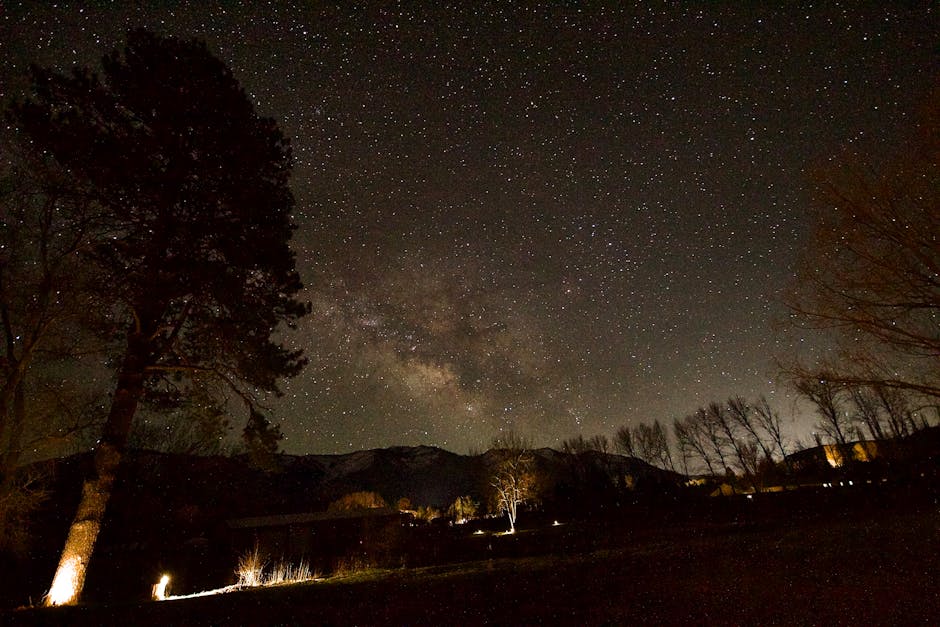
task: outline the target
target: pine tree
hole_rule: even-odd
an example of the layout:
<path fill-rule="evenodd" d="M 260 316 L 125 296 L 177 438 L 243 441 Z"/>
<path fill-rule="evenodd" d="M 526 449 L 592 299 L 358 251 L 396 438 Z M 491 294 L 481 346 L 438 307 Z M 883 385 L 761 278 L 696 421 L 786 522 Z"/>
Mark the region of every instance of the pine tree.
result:
<path fill-rule="evenodd" d="M 33 96 L 15 107 L 13 117 L 27 137 L 73 175 L 73 184 L 87 189 L 104 210 L 108 235 L 89 249 L 88 262 L 99 270 L 110 298 L 126 322 L 124 344 L 111 406 L 95 456 L 95 475 L 85 482 L 82 497 L 48 600 L 49 604 L 72 603 L 78 598 L 135 412 L 146 390 L 169 378 L 189 374 L 212 375 L 232 388 L 255 413 L 257 392 L 277 392 L 277 379 L 296 375 L 305 363 L 300 350 L 289 350 L 271 336 L 282 325 L 291 326 L 310 309 L 295 298 L 302 287 L 289 242 L 294 227 L 290 215 L 294 202 L 288 183 L 291 168 L 290 147 L 273 120 L 260 117 L 228 68 L 202 44 L 138 30 L 129 32 L 125 49 L 104 56 L 101 76 L 80 68 L 67 75 L 33 67 Z"/>

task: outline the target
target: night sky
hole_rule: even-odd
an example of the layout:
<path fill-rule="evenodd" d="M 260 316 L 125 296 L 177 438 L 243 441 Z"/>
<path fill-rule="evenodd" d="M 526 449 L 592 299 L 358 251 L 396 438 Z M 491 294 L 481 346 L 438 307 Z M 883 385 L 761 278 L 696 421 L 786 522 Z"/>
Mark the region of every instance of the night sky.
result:
<path fill-rule="evenodd" d="M 549 446 L 573 435 L 611 434 L 622 425 L 682 416 L 715 399 L 766 395 L 793 421 L 792 435 L 805 441 L 814 418 L 795 405 L 774 360 L 822 352 L 820 339 L 775 328 L 786 312 L 779 300 L 809 233 L 810 173 L 848 150 L 874 154 L 892 144 L 940 82 L 939 11 L 935 2 L 809 3 L 722 2 L 676 3 L 455 3 L 361 4 L 355 8 L 315 2 L 0 3 L 0 90 L 4 99 L 18 94 L 29 61 L 47 65 L 94 64 L 133 27 L 202 40 L 231 67 L 262 115 L 274 117 L 293 142 L 297 231 L 294 246 L 314 312 L 288 340 L 306 349 L 311 363 L 272 405 L 288 452 L 340 452 L 376 446 L 430 444 L 460 452 L 482 448 L 507 427 Z"/>

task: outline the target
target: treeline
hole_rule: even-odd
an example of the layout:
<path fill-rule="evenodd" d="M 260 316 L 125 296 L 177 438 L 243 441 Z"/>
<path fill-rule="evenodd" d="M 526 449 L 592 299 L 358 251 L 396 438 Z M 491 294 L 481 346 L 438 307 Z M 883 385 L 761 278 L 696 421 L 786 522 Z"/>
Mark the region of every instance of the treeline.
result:
<path fill-rule="evenodd" d="M 561 446 L 562 452 L 578 455 L 590 450 L 605 453 L 615 452 L 638 459 L 658 468 L 688 476 L 703 476 L 742 481 L 749 489 L 760 491 L 770 484 L 783 481 L 795 471 L 790 456 L 812 445 L 799 442 L 789 431 L 790 420 L 785 420 L 764 396 L 752 402 L 736 395 L 723 402 L 712 402 L 683 417 L 676 418 L 665 425 L 658 419 L 652 422 L 619 427 L 612 442 L 606 436 L 578 437 L 565 440 Z M 840 459 L 852 461 L 851 447 L 856 441 L 871 441 L 885 443 L 899 440 L 931 426 L 930 414 L 940 423 L 940 406 L 924 403 L 913 394 L 880 386 L 854 386 L 817 379 L 802 379 L 794 382 L 794 388 L 814 411 L 817 417 L 813 438 L 816 446 L 831 444 L 841 449 Z"/>

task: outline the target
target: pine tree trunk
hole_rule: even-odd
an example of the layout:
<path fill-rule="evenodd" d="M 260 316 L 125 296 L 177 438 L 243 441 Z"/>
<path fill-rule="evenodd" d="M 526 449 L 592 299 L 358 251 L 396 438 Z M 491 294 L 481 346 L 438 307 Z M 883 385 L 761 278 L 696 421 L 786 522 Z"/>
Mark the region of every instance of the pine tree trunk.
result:
<path fill-rule="evenodd" d="M 71 527 L 45 605 L 65 605 L 77 603 L 82 590 L 87 570 L 102 523 L 118 468 L 124 453 L 134 415 L 144 390 L 144 375 L 148 353 L 146 343 L 140 332 L 129 335 L 127 352 L 119 375 L 117 385 L 102 436 L 94 454 L 94 476 L 85 481 L 79 506 Z"/>

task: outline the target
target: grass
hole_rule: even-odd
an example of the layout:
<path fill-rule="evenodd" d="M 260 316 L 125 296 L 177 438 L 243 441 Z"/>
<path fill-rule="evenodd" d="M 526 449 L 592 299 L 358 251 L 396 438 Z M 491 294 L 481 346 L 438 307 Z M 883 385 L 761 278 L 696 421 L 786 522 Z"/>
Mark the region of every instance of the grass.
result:
<path fill-rule="evenodd" d="M 317 575 L 313 573 L 308 563 L 304 561 L 294 564 L 282 559 L 275 563 L 270 570 L 265 570 L 269 562 L 256 544 L 253 549 L 239 556 L 236 572 L 237 578 L 236 589 L 301 583 L 316 579 Z"/>
<path fill-rule="evenodd" d="M 653 526 L 641 532 L 613 524 L 573 524 L 493 539 L 492 558 L 413 569 L 360 569 L 321 581 L 288 586 L 260 587 L 225 595 L 180 601 L 33 610 L 2 616 L 23 624 L 417 624 L 720 624 L 936 624 L 940 609 L 934 586 L 940 571 L 935 555 L 940 554 L 940 512 L 935 508 L 900 514 L 840 517 L 748 527 L 734 524 L 707 527 L 684 524 Z M 552 549 L 540 554 L 525 554 L 523 543 Z"/>

